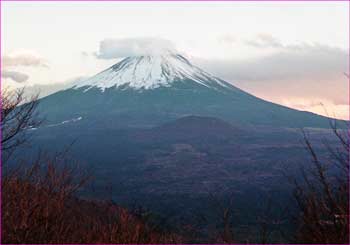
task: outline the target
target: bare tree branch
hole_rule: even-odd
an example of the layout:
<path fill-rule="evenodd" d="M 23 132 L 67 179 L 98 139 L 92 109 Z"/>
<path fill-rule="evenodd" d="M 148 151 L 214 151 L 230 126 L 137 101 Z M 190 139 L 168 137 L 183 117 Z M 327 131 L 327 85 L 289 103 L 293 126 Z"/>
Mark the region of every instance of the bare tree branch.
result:
<path fill-rule="evenodd" d="M 15 149 L 19 146 L 27 142 L 28 138 L 27 132 L 31 129 L 39 126 L 41 122 L 38 118 L 36 111 L 38 103 L 38 95 L 27 98 L 24 95 L 24 87 L 23 89 L 13 90 L 12 91 L 7 89 L 3 90 L 1 95 L 2 97 L 1 126 L 2 135 L 1 142 L 1 147 L 3 152 L 9 153 Z"/>

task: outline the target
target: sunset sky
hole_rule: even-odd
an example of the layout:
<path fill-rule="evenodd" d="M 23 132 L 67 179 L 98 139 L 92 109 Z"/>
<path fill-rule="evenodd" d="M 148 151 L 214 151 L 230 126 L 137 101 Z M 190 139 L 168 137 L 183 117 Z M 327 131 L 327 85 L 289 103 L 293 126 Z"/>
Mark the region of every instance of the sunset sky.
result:
<path fill-rule="evenodd" d="M 264 99 L 298 109 L 341 118 L 349 118 L 349 99 L 348 79 L 345 74 L 349 74 L 349 2 L 287 2 L 283 3 L 263 2 L 162 2 L 2 2 L 1 28 L 2 68 L 2 86 L 29 86 L 37 84 L 50 85 L 72 81 L 77 78 L 91 76 L 115 63 L 126 56 L 160 52 L 170 50 L 183 54 L 196 65 L 211 73 L 232 83 L 236 86 Z"/>

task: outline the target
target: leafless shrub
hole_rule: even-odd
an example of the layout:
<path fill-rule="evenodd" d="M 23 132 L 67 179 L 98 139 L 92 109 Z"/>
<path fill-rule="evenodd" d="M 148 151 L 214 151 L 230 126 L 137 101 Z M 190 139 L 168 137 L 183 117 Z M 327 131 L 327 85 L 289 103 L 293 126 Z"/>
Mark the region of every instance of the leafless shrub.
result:
<path fill-rule="evenodd" d="M 2 106 L 1 115 L 1 133 L 2 131 L 1 146 L 2 152 L 7 154 L 8 156 L 19 146 L 25 143 L 28 139 L 28 135 L 27 133 L 29 129 L 37 127 L 41 122 L 37 116 L 36 110 L 38 103 L 38 96 L 34 96 L 27 99 L 24 95 L 24 89 L 11 90 L 5 89 L 1 91 L 1 102 Z"/>
<path fill-rule="evenodd" d="M 70 162 L 68 166 L 63 157 L 45 157 L 41 156 L 34 164 L 25 169 L 18 169 L 2 179 L 2 243 L 20 244 L 29 243 L 100 243 L 181 243 L 180 237 L 169 233 L 165 234 L 155 231 L 125 209 L 110 202 L 90 201 L 76 198 L 76 192 L 89 180 L 89 176 L 77 168 L 73 168 Z"/>
<path fill-rule="evenodd" d="M 311 156 L 314 169 L 309 173 L 303 170 L 303 183 L 295 182 L 295 188 L 294 195 L 298 205 L 299 213 L 297 221 L 297 233 L 294 239 L 299 243 L 335 243 L 349 244 L 349 148 L 350 144 L 349 129 L 343 130 L 338 128 L 336 122 L 331 124 L 332 131 L 336 138 L 339 144 L 331 144 L 325 141 L 325 146 L 329 154 L 328 160 L 322 160 L 305 132 L 304 133 L 304 140 L 306 148 Z"/>

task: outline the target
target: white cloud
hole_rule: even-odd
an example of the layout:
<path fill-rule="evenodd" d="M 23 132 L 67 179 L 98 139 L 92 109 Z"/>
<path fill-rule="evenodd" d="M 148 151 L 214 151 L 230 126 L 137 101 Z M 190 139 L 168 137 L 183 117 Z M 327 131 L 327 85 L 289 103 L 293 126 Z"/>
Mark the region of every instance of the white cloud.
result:
<path fill-rule="evenodd" d="M 149 55 L 160 54 L 169 51 L 174 52 L 176 49 L 174 44 L 170 41 L 165 39 L 144 37 L 145 38 L 134 38 L 112 39 L 105 39 L 100 42 L 99 51 L 95 54 L 97 58 L 102 59 L 107 59 L 122 58 L 130 56 Z"/>

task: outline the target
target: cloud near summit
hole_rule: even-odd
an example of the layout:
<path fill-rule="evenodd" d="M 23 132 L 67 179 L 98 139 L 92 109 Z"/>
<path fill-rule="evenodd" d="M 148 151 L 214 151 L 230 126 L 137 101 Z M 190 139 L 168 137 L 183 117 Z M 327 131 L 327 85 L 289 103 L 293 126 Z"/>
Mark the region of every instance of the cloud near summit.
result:
<path fill-rule="evenodd" d="M 169 51 L 175 51 L 176 49 L 174 44 L 170 41 L 165 39 L 159 38 L 152 38 L 147 37 L 143 38 L 127 38 L 113 39 L 111 38 L 102 40 L 99 45 L 99 50 L 95 54 L 96 57 L 100 59 L 109 59 L 122 58 L 130 56 L 150 55 L 154 55 L 163 53 Z"/>

